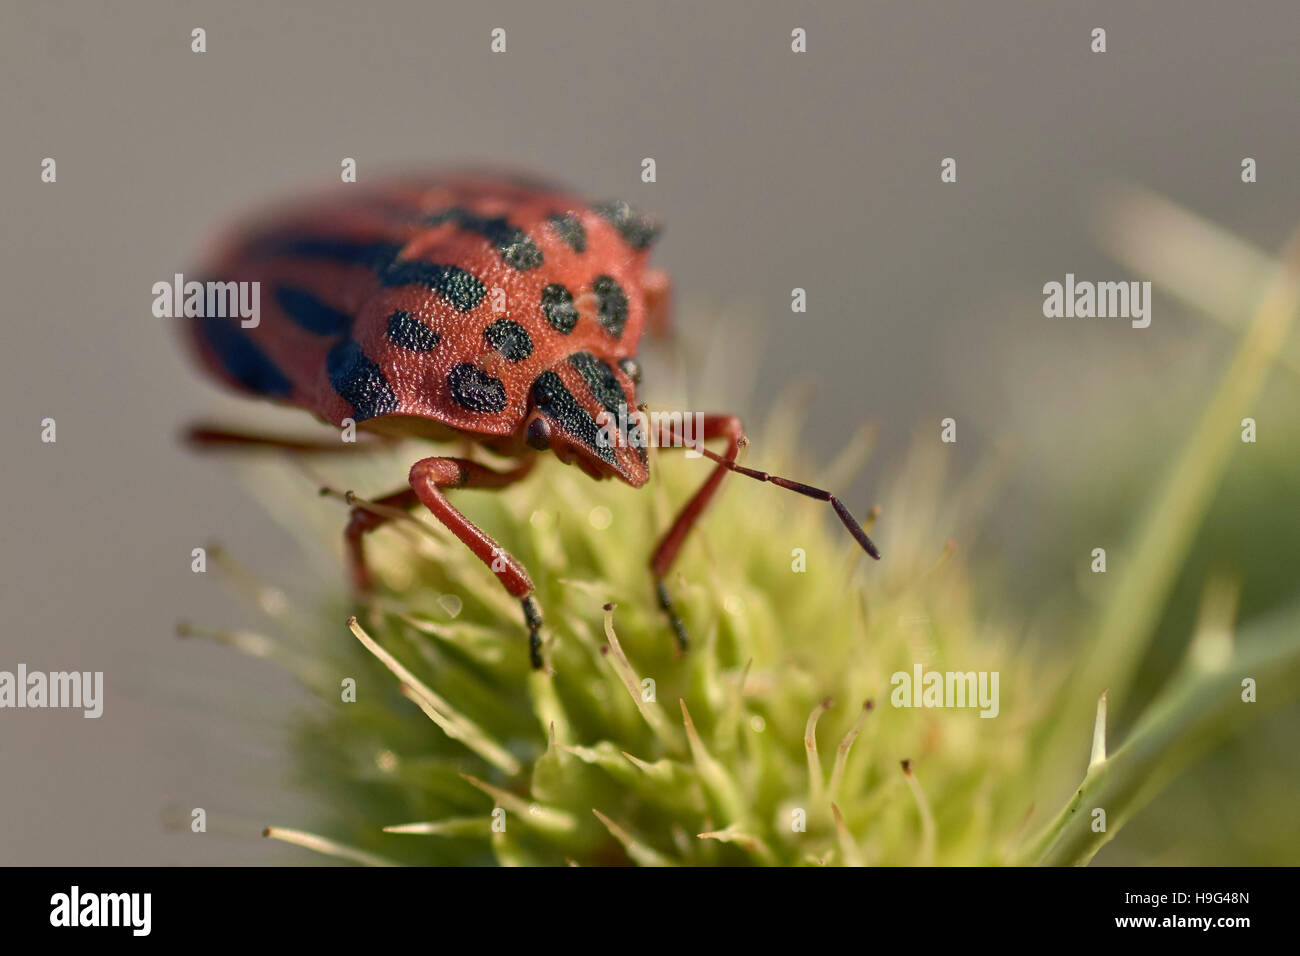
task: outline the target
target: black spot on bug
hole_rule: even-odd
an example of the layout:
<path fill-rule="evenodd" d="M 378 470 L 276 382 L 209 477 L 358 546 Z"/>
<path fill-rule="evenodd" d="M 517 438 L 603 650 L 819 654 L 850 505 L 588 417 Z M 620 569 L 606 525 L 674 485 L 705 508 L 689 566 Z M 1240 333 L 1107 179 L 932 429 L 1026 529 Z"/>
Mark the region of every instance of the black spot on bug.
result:
<path fill-rule="evenodd" d="M 440 336 L 408 311 L 396 310 L 388 317 L 387 336 L 390 341 L 401 347 L 414 352 L 429 352 L 439 344 Z"/>
<path fill-rule="evenodd" d="M 599 275 L 593 281 L 592 287 L 598 301 L 598 319 L 607 331 L 616 338 L 621 338 L 628 314 L 628 298 L 623 290 L 613 278 L 607 275 Z"/>
<path fill-rule="evenodd" d="M 507 319 L 500 319 L 485 328 L 484 335 L 490 345 L 509 361 L 513 363 L 525 360 L 532 354 L 533 344 L 528 332 L 522 325 Z"/>
<path fill-rule="evenodd" d="M 330 349 L 326 361 L 327 372 L 331 385 L 340 396 L 353 405 L 354 418 L 357 422 L 395 411 L 399 403 L 390 385 L 379 366 L 368 358 L 355 340 L 345 339 Z"/>
<path fill-rule="evenodd" d="M 343 264 L 360 265 L 377 272 L 384 270 L 395 261 L 401 250 L 401 244 L 382 242 L 363 242 L 332 238 L 280 238 L 267 241 L 256 246 L 253 254 L 263 257 L 288 256 L 300 258 L 329 260 Z"/>
<path fill-rule="evenodd" d="M 541 308 L 548 322 L 556 329 L 566 335 L 572 332 L 579 318 L 571 292 L 561 284 L 553 283 L 544 288 L 541 295 Z"/>
<path fill-rule="evenodd" d="M 617 230 L 625 241 L 635 249 L 642 250 L 649 248 L 658 238 L 661 228 L 657 220 L 639 211 L 624 201 L 609 201 L 596 204 L 593 209 Z"/>
<path fill-rule="evenodd" d="M 418 260 L 400 260 L 393 263 L 381 272 L 380 279 L 384 286 L 421 285 L 444 296 L 458 311 L 467 312 L 476 307 L 486 295 L 486 287 L 476 277 L 459 267 Z"/>
<path fill-rule="evenodd" d="M 450 221 L 467 230 L 482 236 L 492 243 L 506 264 L 519 271 L 525 271 L 543 265 L 543 254 L 530 237 L 520 228 L 510 223 L 506 217 L 485 217 L 459 207 L 452 207 L 428 217 L 425 221 L 427 225 L 436 226 Z"/>
<path fill-rule="evenodd" d="M 277 285 L 274 291 L 275 298 L 280 307 L 295 324 L 309 332 L 319 335 L 340 335 L 348 330 L 352 322 L 352 316 L 333 308 L 322 301 L 309 291 L 299 288 L 282 285 Z"/>
<path fill-rule="evenodd" d="M 476 307 L 486 295 L 486 288 L 477 278 L 460 267 L 417 260 L 398 260 L 403 245 L 397 243 L 361 242 L 328 238 L 292 238 L 269 240 L 254 247 L 253 254 L 260 257 L 288 256 L 311 259 L 320 259 L 345 264 L 364 266 L 374 271 L 384 286 L 421 285 L 444 296 L 460 311 L 467 312 Z"/>
<path fill-rule="evenodd" d="M 533 401 L 538 410 L 551 419 L 566 433 L 585 446 L 589 448 L 603 460 L 611 464 L 616 463 L 612 448 L 600 441 L 600 430 L 589 412 L 581 406 L 565 386 L 559 376 L 552 371 L 545 371 L 535 381 L 532 388 Z"/>
<path fill-rule="evenodd" d="M 587 246 L 587 238 L 585 228 L 576 214 L 570 212 L 562 214 L 553 214 L 548 217 L 549 223 L 561 240 L 577 253 L 585 253 Z"/>
<path fill-rule="evenodd" d="M 229 375 L 245 388 L 258 394 L 283 397 L 291 392 L 293 385 L 273 361 L 256 345 L 244 329 L 236 322 L 227 318 L 197 318 L 199 336 Z"/>
<path fill-rule="evenodd" d="M 569 361 L 579 373 L 598 402 L 608 411 L 616 414 L 620 406 L 628 404 L 626 397 L 610 366 L 589 352 L 578 352 L 571 356 Z"/>
<path fill-rule="evenodd" d="M 579 352 L 570 357 L 570 361 L 583 378 L 597 400 L 611 415 L 618 416 L 621 407 L 630 421 L 636 410 L 628 406 L 628 399 L 609 365 L 595 356 L 585 352 Z M 637 442 L 634 446 L 639 457 L 643 463 L 648 463 L 648 455 L 644 444 Z M 627 363 L 636 364 L 629 359 L 624 359 L 619 363 L 621 368 Z"/>
<path fill-rule="evenodd" d="M 498 413 L 505 409 L 508 401 L 504 384 L 498 379 L 489 375 L 471 363 L 462 363 L 455 366 L 449 374 L 448 383 L 453 399 L 467 410 L 478 413 Z"/>

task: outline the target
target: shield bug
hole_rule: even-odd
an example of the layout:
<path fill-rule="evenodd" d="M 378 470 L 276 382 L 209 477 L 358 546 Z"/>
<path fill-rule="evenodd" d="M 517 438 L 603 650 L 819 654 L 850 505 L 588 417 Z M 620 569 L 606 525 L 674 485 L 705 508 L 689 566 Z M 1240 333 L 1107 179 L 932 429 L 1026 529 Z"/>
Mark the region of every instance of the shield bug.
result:
<path fill-rule="evenodd" d="M 521 601 L 533 667 L 542 667 L 539 612 L 530 596 L 534 586 L 525 568 L 452 505 L 447 493 L 458 488 L 500 488 L 524 477 L 539 452 L 548 450 L 597 479 L 615 477 L 638 489 L 650 478 L 645 443 L 609 440 L 601 422 L 639 407 L 637 349 L 646 327 L 666 327 L 670 282 L 646 264 L 659 224 L 624 202 L 591 203 L 552 186 L 496 175 L 453 174 L 346 187 L 332 197 L 295 203 L 239 231 L 215 256 L 206 273 L 213 283 L 258 283 L 261 313 L 256 323 L 210 315 L 185 320 L 202 365 L 235 389 L 307 409 L 334 426 L 354 425 L 377 436 L 473 441 L 519 462 L 500 472 L 461 456 L 433 455 L 413 463 L 406 487 L 372 502 L 386 512 L 423 505 L 493 571 L 507 591 Z M 872 558 L 880 554 L 848 509 L 828 491 L 739 465 L 734 459 L 746 439 L 738 417 L 705 414 L 691 443 L 715 465 L 661 539 L 649 562 L 657 599 L 683 648 L 687 637 L 663 582 L 680 548 L 729 470 L 827 503 Z M 360 593 L 372 589 L 363 538 L 389 516 L 356 503 L 344 534 L 352 583 Z M 324 451 L 324 444 L 286 441 L 209 428 L 193 428 L 189 438 L 198 445 L 257 445 Z M 722 454 L 703 447 L 711 439 L 725 444 Z"/>

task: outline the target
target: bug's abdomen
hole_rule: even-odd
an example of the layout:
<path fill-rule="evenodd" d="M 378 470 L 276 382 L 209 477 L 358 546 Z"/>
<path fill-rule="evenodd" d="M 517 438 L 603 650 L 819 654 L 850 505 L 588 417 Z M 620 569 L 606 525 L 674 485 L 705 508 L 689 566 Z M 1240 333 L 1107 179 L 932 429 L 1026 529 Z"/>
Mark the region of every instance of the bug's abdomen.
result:
<path fill-rule="evenodd" d="M 410 230 L 394 226 L 368 210 L 366 204 L 353 204 L 352 210 L 326 209 L 315 215 L 291 214 L 239 233 L 204 271 L 206 281 L 256 283 L 257 322 L 207 315 L 186 320 L 204 366 L 225 383 L 243 391 L 321 411 L 319 380 L 331 350 L 350 337 L 357 314 L 379 286 L 371 257 L 395 257 Z"/>

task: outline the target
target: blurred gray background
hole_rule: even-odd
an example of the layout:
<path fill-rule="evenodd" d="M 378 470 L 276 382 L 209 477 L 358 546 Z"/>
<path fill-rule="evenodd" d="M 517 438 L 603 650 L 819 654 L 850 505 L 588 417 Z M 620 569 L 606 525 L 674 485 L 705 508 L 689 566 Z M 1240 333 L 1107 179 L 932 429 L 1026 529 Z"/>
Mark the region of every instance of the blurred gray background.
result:
<path fill-rule="evenodd" d="M 4 319 L 0 586 L 4 607 L 0 668 L 105 670 L 109 694 L 102 720 L 56 711 L 0 711 L 0 864 L 299 862 L 303 854 L 250 837 L 264 824 L 302 821 L 305 800 L 286 786 L 284 717 L 302 698 L 279 669 L 173 633 L 178 618 L 229 627 L 247 616 L 212 577 L 190 573 L 189 550 L 216 535 L 285 589 L 318 589 L 289 535 L 272 524 L 226 465 L 186 454 L 175 441 L 181 423 L 200 417 L 256 422 L 263 412 L 213 389 L 194 373 L 167 322 L 151 317 L 151 284 L 191 269 L 214 227 L 283 194 L 336 181 L 342 156 L 356 157 L 363 180 L 388 170 L 478 160 L 519 165 L 563 180 L 593 197 L 624 196 L 661 215 L 667 227 L 654 259 L 673 272 L 681 302 L 696 316 L 739 304 L 757 314 L 758 363 L 733 372 L 756 385 L 730 405 L 757 419 L 790 382 L 814 386 L 809 448 L 823 459 L 864 419 L 880 422 L 881 458 L 849 497 L 865 506 L 886 461 L 945 415 L 961 416 L 958 453 L 973 463 L 1001 436 L 1018 436 L 1042 459 L 1015 478 L 997 520 L 1010 570 L 1033 536 L 1044 476 L 1096 453 L 1069 431 L 1070 414 L 1122 394 L 1133 409 L 1162 400 L 1151 377 L 1178 355 L 1222 356 L 1200 322 L 1157 293 L 1153 326 L 1139 335 L 1122 322 L 1052 323 L 1041 317 L 1042 284 L 1072 271 L 1082 278 L 1128 278 L 1091 240 L 1087 216 L 1098 189 L 1113 181 L 1142 182 L 1272 251 L 1296 224 L 1298 4 L 1278 2 L 952 3 L 598 2 L 0 3 L 0 198 Z M 167 830 L 167 811 L 199 805 L 211 815 L 206 838 Z M 1239 161 L 1256 157 L 1261 182 L 1242 186 Z M 957 158 L 958 184 L 940 185 L 939 161 Z M 790 289 L 808 289 L 808 314 L 790 314 Z M 1108 53 L 1088 52 L 1092 27 L 1108 29 Z M 507 29 L 508 53 L 489 53 L 489 30 Z M 57 419 L 58 444 L 40 444 L 39 422 Z M 39 181 L 44 156 L 58 160 L 58 184 Z M 206 28 L 208 53 L 190 52 L 190 29 Z M 808 53 L 790 52 L 791 28 L 807 29 Z M 658 183 L 640 183 L 640 161 L 656 158 Z M 264 420 L 290 431 L 300 419 L 282 412 Z"/>

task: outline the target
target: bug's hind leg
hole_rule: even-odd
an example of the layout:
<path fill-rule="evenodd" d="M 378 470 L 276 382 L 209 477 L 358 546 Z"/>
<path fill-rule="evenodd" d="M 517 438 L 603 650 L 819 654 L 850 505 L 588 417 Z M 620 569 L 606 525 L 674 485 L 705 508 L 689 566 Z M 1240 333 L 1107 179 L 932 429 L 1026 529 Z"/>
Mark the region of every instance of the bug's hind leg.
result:
<path fill-rule="evenodd" d="M 298 453 L 344 453 L 371 449 L 378 445 L 388 445 L 394 443 L 393 439 L 381 436 L 355 442 L 333 441 L 321 439 L 301 439 L 270 435 L 227 428 L 200 423 L 187 426 L 182 436 L 186 445 L 197 450 L 277 450 Z"/>
<path fill-rule="evenodd" d="M 431 457 L 416 462 L 411 469 L 409 480 L 413 492 L 438 520 L 462 541 L 476 557 L 490 568 L 508 592 L 520 600 L 529 634 L 530 663 L 537 670 L 543 666 L 540 632 L 542 619 L 531 597 L 534 587 L 530 577 L 523 565 L 468 519 L 447 500 L 444 488 L 501 488 L 518 480 L 528 473 L 536 459 L 531 458 L 509 472 L 497 472 L 466 459 L 457 458 Z"/>

